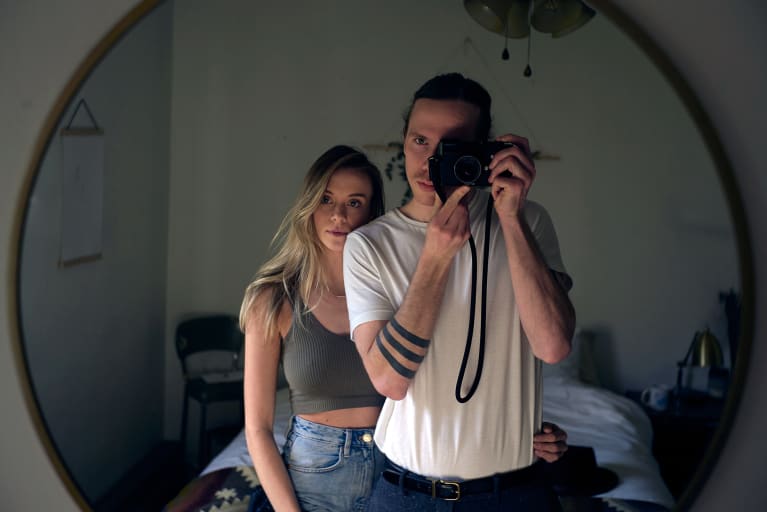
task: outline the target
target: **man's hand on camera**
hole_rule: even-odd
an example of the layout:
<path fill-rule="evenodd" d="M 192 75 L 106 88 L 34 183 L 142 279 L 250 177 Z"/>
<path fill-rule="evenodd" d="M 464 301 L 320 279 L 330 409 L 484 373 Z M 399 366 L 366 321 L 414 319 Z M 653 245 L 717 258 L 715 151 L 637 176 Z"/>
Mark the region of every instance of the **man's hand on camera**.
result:
<path fill-rule="evenodd" d="M 461 186 L 452 191 L 443 205 L 437 196 L 434 207 L 434 214 L 427 228 L 426 238 L 423 251 L 427 254 L 452 262 L 452 258 L 468 239 L 470 234 L 468 209 L 465 203 L 464 199 L 471 189 L 467 186 Z"/>
<path fill-rule="evenodd" d="M 490 164 L 490 174 L 488 180 L 491 184 L 491 191 L 499 217 L 516 216 L 523 210 L 525 200 L 536 174 L 535 166 L 531 156 L 528 140 L 523 137 L 512 134 L 505 134 L 495 140 L 507 142 L 513 142 L 514 146 L 500 151 L 495 154 Z"/>

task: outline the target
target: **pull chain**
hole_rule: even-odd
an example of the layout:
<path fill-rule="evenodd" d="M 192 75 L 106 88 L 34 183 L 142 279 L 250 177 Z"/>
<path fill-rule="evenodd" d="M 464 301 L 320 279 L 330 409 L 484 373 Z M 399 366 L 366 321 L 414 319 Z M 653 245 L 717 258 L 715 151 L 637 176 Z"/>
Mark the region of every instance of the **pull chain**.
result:
<path fill-rule="evenodd" d="M 532 36 L 532 32 L 531 30 L 528 36 L 527 55 L 527 65 L 523 73 L 524 76 L 529 78 L 532 74 L 532 70 L 530 64 L 531 44 Z"/>
<path fill-rule="evenodd" d="M 509 60 L 508 41 L 508 18 L 507 16 L 505 35 L 505 45 L 504 49 L 502 53 L 502 60 Z"/>

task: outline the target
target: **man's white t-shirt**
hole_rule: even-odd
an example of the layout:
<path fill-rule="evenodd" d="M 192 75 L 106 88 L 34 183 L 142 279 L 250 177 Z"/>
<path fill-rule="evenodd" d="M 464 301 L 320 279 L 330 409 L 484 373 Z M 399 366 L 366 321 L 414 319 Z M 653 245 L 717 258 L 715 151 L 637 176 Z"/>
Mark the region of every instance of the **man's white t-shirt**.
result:
<path fill-rule="evenodd" d="M 375 440 L 382 452 L 394 463 L 418 474 L 436 478 L 472 479 L 526 467 L 534 462 L 533 435 L 541 426 L 540 362 L 535 358 L 521 326 L 513 292 L 503 234 L 494 211 L 490 234 L 490 253 L 487 290 L 486 343 L 482 375 L 477 391 L 467 403 L 459 403 L 455 397 L 455 387 L 466 344 L 470 305 L 472 256 L 468 241 L 454 258 L 430 347 L 403 400 L 386 399 L 376 427 Z M 410 219 L 396 209 L 349 234 L 344 251 L 344 273 L 351 332 L 359 325 L 370 321 L 391 319 L 402 302 L 421 253 L 427 224 Z M 475 190 L 469 204 L 471 231 L 477 248 L 477 296 L 472 349 L 463 382 L 462 396 L 466 395 L 476 373 L 480 329 L 482 264 L 486 248 L 485 225 L 488 192 Z M 547 265 L 553 270 L 566 274 L 554 229 L 548 213 L 538 204 L 527 200 L 524 214 Z"/>

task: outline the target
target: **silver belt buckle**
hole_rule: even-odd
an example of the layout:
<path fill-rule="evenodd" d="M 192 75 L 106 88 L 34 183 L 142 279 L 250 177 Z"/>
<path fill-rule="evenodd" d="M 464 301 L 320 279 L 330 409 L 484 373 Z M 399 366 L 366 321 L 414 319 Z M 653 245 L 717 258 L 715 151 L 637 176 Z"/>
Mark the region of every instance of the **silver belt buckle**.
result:
<path fill-rule="evenodd" d="M 448 486 L 452 486 L 455 490 L 456 497 L 452 498 L 439 498 L 448 501 L 456 501 L 460 500 L 461 496 L 461 492 L 460 483 L 456 482 L 441 480 L 432 480 L 432 494 L 432 498 L 437 498 L 437 483 L 442 484 Z"/>

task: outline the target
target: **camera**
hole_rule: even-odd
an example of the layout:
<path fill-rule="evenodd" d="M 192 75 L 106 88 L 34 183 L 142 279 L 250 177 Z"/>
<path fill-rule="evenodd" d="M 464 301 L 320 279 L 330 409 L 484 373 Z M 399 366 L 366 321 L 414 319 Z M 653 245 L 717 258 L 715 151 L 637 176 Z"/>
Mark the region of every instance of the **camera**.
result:
<path fill-rule="evenodd" d="M 511 142 L 494 141 L 478 142 L 469 142 L 454 140 L 441 140 L 434 154 L 429 160 L 429 178 L 436 187 L 451 187 L 465 185 L 478 187 L 489 186 L 488 180 L 490 173 L 489 165 L 495 153 L 515 145 Z"/>

